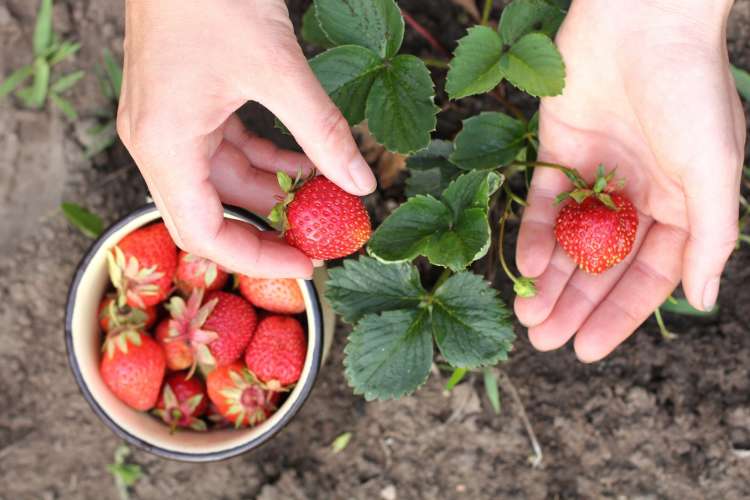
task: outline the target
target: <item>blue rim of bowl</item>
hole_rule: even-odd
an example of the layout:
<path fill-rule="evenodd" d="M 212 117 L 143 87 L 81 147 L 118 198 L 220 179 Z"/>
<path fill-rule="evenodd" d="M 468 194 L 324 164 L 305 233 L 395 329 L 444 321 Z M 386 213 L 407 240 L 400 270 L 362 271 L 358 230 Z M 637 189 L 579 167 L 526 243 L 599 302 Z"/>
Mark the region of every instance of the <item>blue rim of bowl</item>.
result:
<path fill-rule="evenodd" d="M 262 434 L 238 446 L 224 450 L 204 453 L 188 453 L 166 449 L 149 443 L 126 431 L 113 421 L 107 413 L 94 398 L 82 376 L 74 353 L 72 333 L 72 321 L 75 299 L 82 277 L 94 255 L 98 252 L 110 235 L 134 219 L 156 210 L 155 204 L 150 203 L 135 210 L 113 224 L 100 235 L 87 251 L 76 268 L 67 297 L 65 315 L 65 342 L 69 366 L 81 393 L 93 410 L 111 431 L 127 442 L 160 457 L 189 462 L 209 462 L 227 459 L 257 448 L 265 443 L 284 428 L 298 412 L 310 395 L 318 375 L 321 363 L 323 339 L 323 323 L 319 296 L 311 280 L 305 281 L 313 306 L 313 325 L 307 326 L 316 328 L 319 333 L 315 342 L 311 370 L 302 387 L 300 396 L 293 402 L 292 406 L 275 425 Z M 225 212 L 264 230 L 268 228 L 266 222 L 258 216 L 239 207 L 224 205 Z"/>

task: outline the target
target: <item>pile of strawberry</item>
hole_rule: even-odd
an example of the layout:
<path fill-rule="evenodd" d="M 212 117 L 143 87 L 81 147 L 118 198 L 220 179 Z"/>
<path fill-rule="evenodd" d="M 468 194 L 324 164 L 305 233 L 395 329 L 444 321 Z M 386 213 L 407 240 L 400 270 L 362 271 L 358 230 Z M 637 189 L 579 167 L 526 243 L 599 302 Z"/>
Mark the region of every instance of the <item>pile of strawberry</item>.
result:
<path fill-rule="evenodd" d="M 253 426 L 267 419 L 300 377 L 306 357 L 307 343 L 305 330 L 296 316 L 305 311 L 304 299 L 295 279 L 256 279 L 236 274 L 231 281 L 229 274 L 211 261 L 178 250 L 163 223 L 155 223 L 130 233 L 108 252 L 108 265 L 114 292 L 103 297 L 99 309 L 99 322 L 104 335 L 100 372 L 104 382 L 121 401 L 136 410 L 151 411 L 172 428 L 207 429 L 209 423 L 217 425 Z"/>

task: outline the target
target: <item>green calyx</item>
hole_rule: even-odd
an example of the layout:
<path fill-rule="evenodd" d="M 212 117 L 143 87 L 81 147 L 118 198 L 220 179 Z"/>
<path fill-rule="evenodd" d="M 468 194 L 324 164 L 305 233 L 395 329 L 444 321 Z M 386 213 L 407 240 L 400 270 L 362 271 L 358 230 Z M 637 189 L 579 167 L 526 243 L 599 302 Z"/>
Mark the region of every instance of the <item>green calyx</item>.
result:
<path fill-rule="evenodd" d="M 537 292 L 535 281 L 531 278 L 521 276 L 514 281 L 514 291 L 519 297 L 528 298 L 536 296 Z"/>
<path fill-rule="evenodd" d="M 293 179 L 286 173 L 282 171 L 277 171 L 277 180 L 281 190 L 285 193 L 284 197 L 279 197 L 279 201 L 273 208 L 267 217 L 269 223 L 283 235 L 288 228 L 288 221 L 286 215 L 286 208 L 294 199 L 294 193 L 306 182 L 310 179 L 315 176 L 315 171 L 312 171 L 309 176 L 303 177 L 301 167 L 297 172 L 296 177 Z"/>
<path fill-rule="evenodd" d="M 573 199 L 579 204 L 589 197 L 594 196 L 606 206 L 613 210 L 618 211 L 619 209 L 612 199 L 610 193 L 617 189 L 621 189 L 624 185 L 624 180 L 615 181 L 615 176 L 616 168 L 607 173 L 603 164 L 600 164 L 597 169 L 596 177 L 594 183 L 590 187 L 576 169 L 565 169 L 563 172 L 573 184 L 575 188 L 570 191 L 562 193 L 556 197 L 555 202 L 560 203 L 569 198 Z M 614 181 L 615 186 L 611 186 Z"/>

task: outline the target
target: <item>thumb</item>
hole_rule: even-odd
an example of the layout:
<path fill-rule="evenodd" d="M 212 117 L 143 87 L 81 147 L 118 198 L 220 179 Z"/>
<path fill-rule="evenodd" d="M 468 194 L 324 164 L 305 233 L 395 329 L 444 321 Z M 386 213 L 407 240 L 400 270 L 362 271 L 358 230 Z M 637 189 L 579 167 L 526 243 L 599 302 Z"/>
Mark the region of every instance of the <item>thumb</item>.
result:
<path fill-rule="evenodd" d="M 350 127 L 343 115 L 325 92 L 298 46 L 292 49 L 294 53 L 288 55 L 289 59 L 275 80 L 276 84 L 270 95 L 259 98 L 260 102 L 279 118 L 290 131 L 311 161 L 325 176 L 345 190 L 356 195 L 367 195 L 376 189 L 376 181 L 369 166 L 360 153 L 351 133 Z"/>
<path fill-rule="evenodd" d="M 728 258 L 735 248 L 738 235 L 739 178 L 738 169 L 732 165 L 731 172 L 726 171 L 707 176 L 703 175 L 700 179 L 688 179 L 685 186 L 689 227 L 690 233 L 683 260 L 683 288 L 688 299 L 694 307 L 704 310 L 712 310 L 717 300 L 721 275 Z"/>

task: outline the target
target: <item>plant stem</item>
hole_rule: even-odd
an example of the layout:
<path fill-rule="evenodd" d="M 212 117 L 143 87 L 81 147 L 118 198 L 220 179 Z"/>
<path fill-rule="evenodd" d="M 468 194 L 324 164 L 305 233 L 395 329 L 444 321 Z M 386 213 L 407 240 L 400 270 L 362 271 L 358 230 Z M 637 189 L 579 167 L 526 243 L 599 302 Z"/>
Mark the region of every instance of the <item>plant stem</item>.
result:
<path fill-rule="evenodd" d="M 529 162 L 531 161 L 514 161 L 509 165 L 518 165 L 530 167 L 539 167 L 550 168 L 558 170 L 568 174 L 573 174 L 578 175 L 578 173 L 575 169 L 562 165 L 554 163 L 537 161 Z"/>
<path fill-rule="evenodd" d="M 749 235 L 741 234 L 739 236 L 739 241 L 743 242 L 749 245 L 750 245 L 750 237 Z"/>
<path fill-rule="evenodd" d="M 525 116 L 523 112 L 516 106 L 512 103 L 500 92 L 499 88 L 496 88 L 488 94 L 499 102 L 519 120 L 525 123 L 528 121 Z"/>
<path fill-rule="evenodd" d="M 431 293 L 433 293 L 452 275 L 452 271 L 448 268 L 444 268 L 441 274 L 433 287 L 431 291 Z"/>
<path fill-rule="evenodd" d="M 405 10 L 401 9 L 402 16 L 407 24 L 419 35 L 429 43 L 432 48 L 446 57 L 450 57 L 449 51 L 421 24 L 415 19 Z"/>
<path fill-rule="evenodd" d="M 436 68 L 441 69 L 449 69 L 449 64 L 447 61 L 440 59 L 428 57 L 423 57 L 422 60 L 427 66 Z"/>
<path fill-rule="evenodd" d="M 542 464 L 543 456 L 542 449 L 537 438 L 526 413 L 525 408 L 516 388 L 507 374 L 503 371 L 499 370 L 500 375 L 505 383 L 507 391 L 513 400 L 518 406 L 521 419 L 523 423 L 531 444 L 533 452 L 533 455 L 530 460 L 532 467 L 537 467 Z"/>
<path fill-rule="evenodd" d="M 514 284 L 518 283 L 518 278 L 512 273 L 507 264 L 504 255 L 504 248 L 503 244 L 504 240 L 506 222 L 511 212 L 512 198 L 508 196 L 503 214 L 501 217 L 499 226 L 498 249 L 499 260 L 506 275 L 511 279 Z"/>
<path fill-rule="evenodd" d="M 659 327 L 662 337 L 666 340 L 672 340 L 678 337 L 677 335 L 668 330 L 661 314 L 660 308 L 657 307 L 654 313 L 655 318 Z"/>
<path fill-rule="evenodd" d="M 481 21 L 480 20 L 481 25 L 485 26 L 488 24 L 491 11 L 493 4 L 493 0 L 485 0 L 483 7 Z"/>

